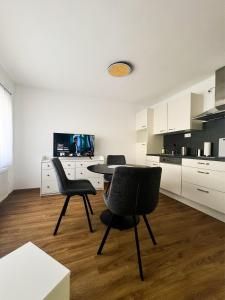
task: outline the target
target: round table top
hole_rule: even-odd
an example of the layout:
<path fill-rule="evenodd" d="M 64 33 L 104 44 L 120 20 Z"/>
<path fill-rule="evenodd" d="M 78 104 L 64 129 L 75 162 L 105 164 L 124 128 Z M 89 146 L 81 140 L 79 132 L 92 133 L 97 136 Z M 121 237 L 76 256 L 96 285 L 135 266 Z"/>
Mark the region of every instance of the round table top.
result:
<path fill-rule="evenodd" d="M 88 170 L 92 172 L 106 175 L 113 175 L 115 168 L 120 166 L 135 167 L 146 167 L 144 166 L 130 164 L 128 165 L 113 165 L 101 164 L 97 164 L 95 165 L 91 165 L 87 167 Z"/>

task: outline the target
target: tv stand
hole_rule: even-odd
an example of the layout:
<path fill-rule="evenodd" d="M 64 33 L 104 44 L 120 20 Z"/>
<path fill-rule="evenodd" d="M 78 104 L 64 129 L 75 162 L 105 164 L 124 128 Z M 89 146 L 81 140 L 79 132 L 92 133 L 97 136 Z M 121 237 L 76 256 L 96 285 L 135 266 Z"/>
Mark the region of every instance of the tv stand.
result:
<path fill-rule="evenodd" d="M 68 179 L 74 180 L 77 179 L 88 179 L 92 184 L 96 190 L 104 190 L 104 180 L 103 175 L 91 172 L 86 168 L 89 166 L 95 164 L 104 164 L 104 156 L 89 156 L 87 157 L 58 157 L 62 163 L 65 172 Z M 50 158 L 41 161 L 41 186 L 40 193 L 41 191 L 41 196 L 48 195 L 58 194 L 59 193 L 57 181 L 55 172 Z"/>

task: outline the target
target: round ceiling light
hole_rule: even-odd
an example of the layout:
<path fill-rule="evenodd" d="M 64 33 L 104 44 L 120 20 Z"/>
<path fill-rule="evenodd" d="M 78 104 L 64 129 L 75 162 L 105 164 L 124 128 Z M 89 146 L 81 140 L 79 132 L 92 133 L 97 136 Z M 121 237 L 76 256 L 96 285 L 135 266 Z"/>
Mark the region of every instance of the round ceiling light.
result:
<path fill-rule="evenodd" d="M 123 61 L 119 61 L 112 64 L 108 67 L 108 71 L 111 76 L 120 77 L 129 75 L 132 71 L 132 65 L 129 63 Z"/>

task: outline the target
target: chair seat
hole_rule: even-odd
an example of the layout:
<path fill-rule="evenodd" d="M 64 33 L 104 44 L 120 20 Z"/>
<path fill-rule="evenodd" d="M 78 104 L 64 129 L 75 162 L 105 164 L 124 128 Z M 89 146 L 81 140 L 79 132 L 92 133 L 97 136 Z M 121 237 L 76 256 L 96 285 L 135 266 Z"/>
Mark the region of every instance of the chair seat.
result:
<path fill-rule="evenodd" d="M 65 190 L 65 194 L 68 195 L 72 196 L 73 195 L 78 195 L 89 194 L 96 195 L 96 191 L 95 189 L 89 180 L 85 180 L 82 179 L 78 180 L 69 180 L 67 183 L 66 189 Z"/>

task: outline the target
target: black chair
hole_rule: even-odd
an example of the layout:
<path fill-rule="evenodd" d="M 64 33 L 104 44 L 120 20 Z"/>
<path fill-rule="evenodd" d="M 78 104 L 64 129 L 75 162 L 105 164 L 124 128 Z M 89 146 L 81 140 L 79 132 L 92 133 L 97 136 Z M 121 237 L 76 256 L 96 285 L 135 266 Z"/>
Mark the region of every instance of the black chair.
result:
<path fill-rule="evenodd" d="M 137 227 L 137 220 L 136 216 L 141 215 L 143 216 L 144 221 L 154 245 L 156 245 L 156 241 L 153 234 L 149 223 L 148 222 L 146 215 L 154 211 L 158 203 L 161 174 L 161 168 L 159 167 L 152 168 L 148 167 L 121 167 L 116 167 L 108 196 L 105 194 L 104 200 L 107 207 L 112 213 L 112 218 L 110 223 L 107 228 L 97 253 L 99 256 L 101 253 L 112 225 L 113 219 L 117 216 L 132 216 L 134 224 L 134 229 L 139 269 L 141 280 L 144 280 L 142 266 L 139 243 Z"/>
<path fill-rule="evenodd" d="M 75 195 L 78 195 L 82 197 L 88 221 L 90 232 L 94 232 L 93 231 L 89 214 L 88 210 L 88 206 L 92 215 L 93 211 L 90 202 L 88 198 L 88 194 L 96 195 L 96 191 L 94 187 L 92 185 L 89 180 L 70 180 L 67 178 L 64 170 L 60 160 L 57 158 L 53 158 L 52 161 L 54 167 L 56 172 L 59 189 L 60 193 L 67 196 L 66 197 L 66 198 L 62 209 L 59 217 L 54 231 L 54 235 L 56 235 L 62 218 L 65 214 L 67 209 L 70 198 Z"/>
<path fill-rule="evenodd" d="M 107 157 L 106 164 L 109 165 L 125 165 L 126 163 L 126 159 L 124 155 L 108 155 Z M 104 178 L 106 182 L 108 182 L 106 193 L 108 192 L 112 179 L 112 175 L 106 175 L 108 174 L 104 175 Z"/>

